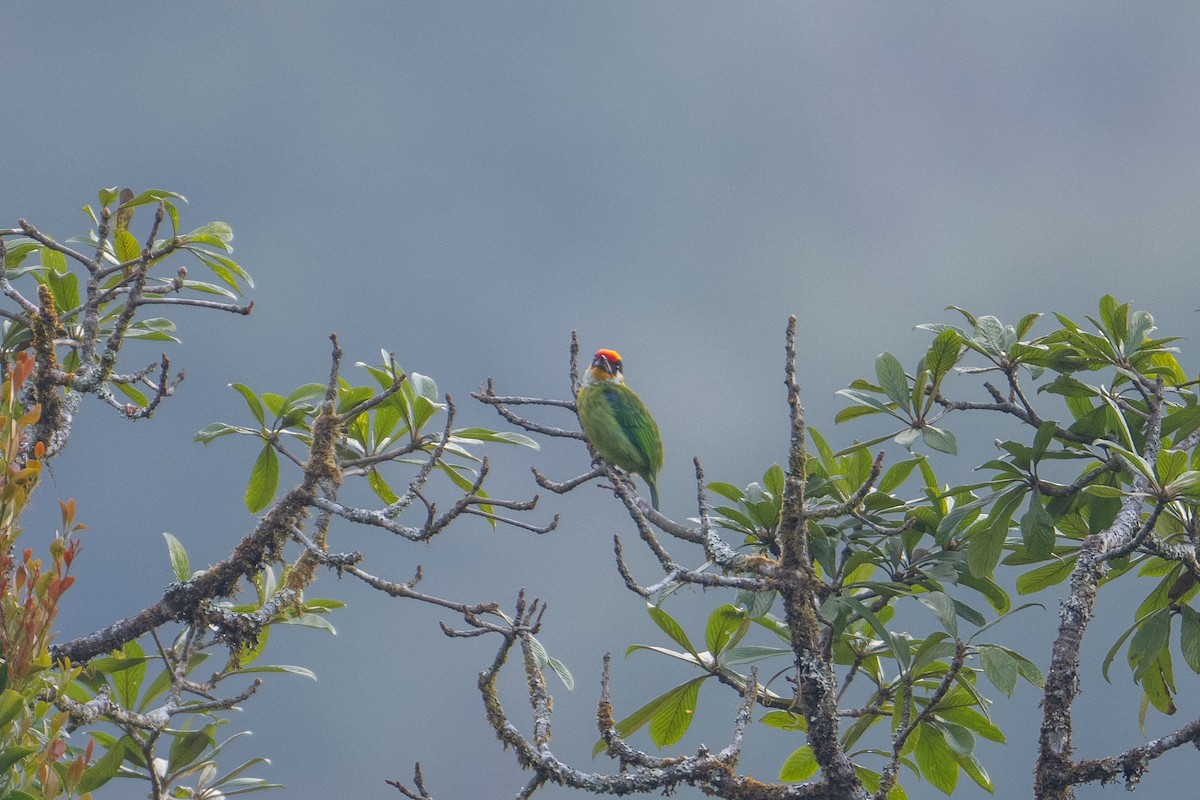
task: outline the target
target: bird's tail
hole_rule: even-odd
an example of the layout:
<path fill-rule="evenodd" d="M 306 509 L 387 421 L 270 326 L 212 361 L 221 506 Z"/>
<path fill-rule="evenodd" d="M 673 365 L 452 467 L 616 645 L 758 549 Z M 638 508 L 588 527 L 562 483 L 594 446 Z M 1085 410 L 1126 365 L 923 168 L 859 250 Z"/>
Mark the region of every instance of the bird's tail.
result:
<path fill-rule="evenodd" d="M 650 491 L 651 501 L 652 506 L 656 511 L 659 510 L 659 497 L 657 487 L 655 481 L 647 481 L 647 484 Z"/>

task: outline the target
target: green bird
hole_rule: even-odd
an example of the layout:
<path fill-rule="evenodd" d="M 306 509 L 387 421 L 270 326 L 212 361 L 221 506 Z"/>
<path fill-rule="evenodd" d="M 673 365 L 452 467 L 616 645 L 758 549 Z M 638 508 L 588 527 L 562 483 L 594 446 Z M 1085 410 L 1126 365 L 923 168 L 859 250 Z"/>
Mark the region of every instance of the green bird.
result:
<path fill-rule="evenodd" d="M 663 448 L 658 427 L 640 398 L 624 384 L 622 359 L 619 354 L 612 350 L 600 349 L 583 377 L 583 384 L 576 398 L 577 412 L 583 431 L 594 448 L 604 460 L 630 473 L 640 475 L 648 485 L 653 506 L 657 511 L 659 504 L 656 476 L 663 464 Z"/>

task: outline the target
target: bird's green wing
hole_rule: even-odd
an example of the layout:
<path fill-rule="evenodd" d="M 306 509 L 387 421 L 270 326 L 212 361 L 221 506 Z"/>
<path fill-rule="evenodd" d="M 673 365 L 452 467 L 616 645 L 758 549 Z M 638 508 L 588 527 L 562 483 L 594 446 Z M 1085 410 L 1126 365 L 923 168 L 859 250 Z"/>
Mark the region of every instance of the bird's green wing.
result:
<path fill-rule="evenodd" d="M 663 449 L 657 426 L 642 402 L 632 390 L 620 385 L 593 385 L 582 388 L 577 396 L 576 407 L 581 426 L 597 453 L 608 462 L 629 472 L 641 475 L 650 489 L 652 505 L 658 509 L 658 497 L 656 476 L 663 463 Z"/>
<path fill-rule="evenodd" d="M 625 432 L 638 455 L 638 464 L 634 470 L 644 476 L 653 476 L 661 469 L 663 461 L 663 449 L 659 429 L 642 401 L 632 390 L 624 386 L 605 386 L 605 399 L 612 410 L 620 429 Z"/>

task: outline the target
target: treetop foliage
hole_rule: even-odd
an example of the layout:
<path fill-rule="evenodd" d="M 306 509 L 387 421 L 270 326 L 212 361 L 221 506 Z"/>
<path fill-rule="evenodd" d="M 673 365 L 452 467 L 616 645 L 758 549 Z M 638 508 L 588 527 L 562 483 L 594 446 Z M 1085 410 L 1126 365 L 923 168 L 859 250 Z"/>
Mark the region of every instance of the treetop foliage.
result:
<path fill-rule="evenodd" d="M 537 500 L 490 497 L 482 448 L 560 438 L 588 443 L 577 427 L 535 418 L 574 412 L 579 346 L 571 341 L 571 382 L 561 399 L 498 394 L 492 379 L 474 397 L 519 431 L 456 426 L 456 403 L 429 376 L 401 370 L 389 352 L 346 377 L 334 336 L 328 374 L 289 392 L 231 385 L 246 404 L 246 420 L 211 423 L 195 436 L 204 445 L 234 434 L 259 442 L 243 500 L 257 520 L 224 560 L 194 571 L 184 542 L 168 533 L 164 550 L 176 579 L 156 602 L 84 637 L 54 643 L 58 599 L 81 584 L 81 525 L 69 500 L 46 563 L 15 547 L 20 517 L 45 463 L 62 453 L 82 398 L 92 395 L 127 419 L 148 418 L 180 385 L 165 354 L 150 366 L 124 367 L 126 340 L 174 341 L 172 320 L 148 315 L 147 305 L 249 314 L 239 298 L 253 283 L 230 257 L 230 226 L 213 222 L 180 235 L 179 194 L 102 190 L 87 234 L 62 244 L 25 221 L 0 233 L 3 390 L 0 394 L 0 590 L 0 797 L 86 797 L 117 775 L 144 780 L 152 797 L 220 797 L 268 788 L 261 758 L 220 768 L 229 711 L 277 673 L 312 675 L 303 667 L 265 663 L 272 627 L 287 624 L 328 632 L 340 601 L 310 596 L 322 568 L 362 581 L 392 598 L 434 605 L 462 620 L 441 630 L 451 638 L 490 636 L 500 643 L 478 682 L 486 722 L 530 776 L 519 798 L 553 784 L 604 794 L 667 792 L 686 784 L 723 798 L 904 798 L 928 785 L 952 795 L 962 778 L 995 789 L 975 742 L 1006 740 L 989 709 L 1024 680 L 1042 694 L 1033 796 L 1068 799 L 1077 785 L 1121 779 L 1132 788 L 1157 757 L 1200 739 L 1200 719 L 1165 736 L 1097 759 L 1074 753 L 1072 709 L 1080 695 L 1079 654 L 1101 591 L 1120 580 L 1146 587 L 1132 618 L 1111 624 L 1105 674 L 1122 653 L 1142 697 L 1141 717 L 1176 714 L 1176 666 L 1200 674 L 1199 560 L 1200 417 L 1194 380 L 1179 363 L 1175 337 L 1158 337 L 1152 316 L 1106 295 L 1085 322 L 1030 313 L 1014 323 L 952 307 L 962 322 L 919 325 L 931 343 L 914 366 L 885 351 L 875 359 L 873 375 L 850 383 L 836 421 L 868 435 L 836 443 L 806 425 L 795 367 L 795 319 L 786 328 L 782 376 L 790 423 L 786 463 L 767 465 L 759 480 L 709 480 L 695 459 L 695 518 L 676 521 L 649 507 L 627 476 L 597 457 L 581 475 L 559 480 L 534 470 L 537 485 L 559 495 L 600 480 L 660 569 L 652 579 L 639 578 L 624 556 L 625 536 L 614 536 L 614 585 L 642 596 L 663 641 L 629 646 L 627 653 L 658 658 L 680 681 L 658 697 L 612 696 L 607 655 L 597 709 L 599 753 L 618 763 L 608 770 L 569 765 L 553 752 L 549 668 L 570 691 L 572 672 L 538 642 L 545 606 L 520 592 L 508 611 L 495 599 L 445 599 L 420 590 L 421 570 L 401 581 L 370 572 L 361 554 L 336 549 L 342 524 L 375 526 L 410 541 L 430 541 L 468 515 L 519 534 L 551 532 L 561 521 L 538 519 Z M 726 686 L 737 700 L 726 747 L 663 757 L 631 744 L 644 728 L 656 749 L 677 745 L 698 712 L 703 683 Z M 1014 580 L 1019 595 L 1058 591 L 1060 626 L 1050 642 L 1023 641 L 1021 652 L 992 639 L 997 624 L 1028 609 L 1005 591 Z M 970 458 L 972 482 L 946 481 L 926 453 L 959 454 L 956 426 L 968 416 L 1010 420 L 993 453 Z M 796 740 L 773 776 L 741 774 L 737 762 L 754 726 L 782 729 Z M 528 691 L 532 714 L 523 726 L 508 717 L 495 686 L 513 655 Z M 704 630 L 687 631 L 672 610 L 679 604 L 712 601 Z M 359 508 L 338 498 L 343 485 L 364 480 L 379 505 Z M 388 781 L 407 797 L 432 798 L 418 767 L 412 786 Z M 444 508 L 430 498 L 431 479 L 456 495 Z M 141 239 L 132 224 L 142 205 L 155 209 Z M 214 277 L 209 283 L 187 277 L 196 261 Z"/>

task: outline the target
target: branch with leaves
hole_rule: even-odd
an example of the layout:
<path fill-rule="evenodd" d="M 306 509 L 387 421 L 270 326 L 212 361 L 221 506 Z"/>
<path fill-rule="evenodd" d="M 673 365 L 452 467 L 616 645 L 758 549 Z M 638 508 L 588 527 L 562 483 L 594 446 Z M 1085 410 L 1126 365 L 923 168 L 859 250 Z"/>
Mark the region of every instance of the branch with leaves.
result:
<path fill-rule="evenodd" d="M 354 385 L 342 377 L 342 353 L 335 336 L 328 380 L 281 395 L 236 385 L 257 425 L 213 424 L 196 435 L 203 444 L 230 434 L 250 435 L 264 444 L 251 472 L 245 499 L 248 509 L 263 515 L 225 558 L 203 570 L 192 570 L 183 542 L 165 533 L 175 579 L 156 602 L 91 634 L 50 644 L 57 600 L 76 580 L 66 573 L 79 550 L 73 503 L 63 503 L 63 533 L 52 547 L 54 563 L 49 573 L 27 551 L 23 563 L 6 558 L 0 580 L 6 598 L 0 650 L 0 741 L 17 760 L 3 759 L 0 787 L 34 787 L 38 797 L 84 794 L 121 773 L 148 781 L 151 797 L 228 795 L 273 787 L 245 773 L 265 761 L 257 757 L 221 774 L 215 763 L 229 740 L 215 736 L 228 711 L 255 695 L 262 678 L 239 681 L 242 676 L 284 673 L 313 676 L 305 667 L 260 664 L 272 627 L 287 624 L 332 631 L 324 616 L 342 603 L 305 596 L 323 563 L 371 582 L 357 555 L 334 557 L 328 550 L 334 520 L 383 525 L 414 540 L 430 540 L 465 515 L 544 532 L 556 525 L 532 525 L 510 515 L 532 510 L 536 502 L 491 498 L 483 486 L 488 464 L 471 450 L 487 442 L 536 446 L 525 436 L 454 426 L 454 403 L 426 376 L 402 373 L 387 353 L 381 366 L 362 365 L 376 385 Z M 174 193 L 102 190 L 100 214 L 85 208 L 96 229 L 63 245 L 23 220 L 18 228 L 0 230 L 0 289 L 16 308 L 0 313 L 6 425 L 0 447 L 4 470 L 2 551 L 11 554 L 19 517 L 46 460 L 62 452 L 81 396 L 91 393 L 130 418 L 148 417 L 179 385 L 167 358 L 128 374 L 116 369 L 128 340 L 172 340 L 173 322 L 140 317 L 144 306 L 187 306 L 247 314 L 252 306 L 188 297 L 196 293 L 234 298 L 250 277 L 225 255 L 232 235 L 227 225 L 216 222 L 181 236 Z M 365 480 L 384 505 L 378 509 L 350 508 L 337 499 L 346 480 Z M 164 263 L 180 254 L 195 257 L 218 277 L 220 285 L 189 281 L 183 266 L 163 278 Z M 429 497 L 428 482 L 441 473 L 458 494 L 444 511 Z M 157 209 L 143 245 L 128 229 L 135 210 L 144 204 Z M 293 464 L 299 475 L 293 487 L 280 494 L 281 463 Z M 200 679 L 196 670 L 221 650 L 224 664 Z M 87 730 L 87 747 L 75 748 L 64 739 L 70 730 Z M 415 504 L 424 518 L 411 527 L 399 520 Z M 389 488 L 397 475 L 408 484 L 399 496 Z M 467 618 L 480 620 L 491 606 L 483 604 Z M 435 599 L 414 591 L 408 597 L 437 604 Z M 170 219 L 171 235 L 158 236 L 165 219 Z M 44 746 L 21 749 L 29 736 Z M 36 291 L 22 289 L 22 280 L 36 282 Z M 445 426 L 432 425 L 444 412 Z M 115 725 L 117 737 L 101 728 Z"/>
<path fill-rule="evenodd" d="M 308 596 L 322 566 L 400 600 L 431 605 L 463 620 L 441 628 L 449 638 L 499 637 L 500 645 L 478 684 L 487 723 L 531 776 L 517 794 L 527 798 L 551 784 L 604 794 L 667 792 L 684 785 L 724 798 L 904 798 L 916 779 L 950 795 L 963 775 L 990 791 L 995 785 L 975 753 L 977 739 L 1005 740 L 989 715 L 991 689 L 1010 696 L 1022 678 L 1043 691 L 1034 794 L 1040 800 L 1067 800 L 1077 785 L 1121 778 L 1132 788 L 1158 758 L 1200 741 L 1200 719 L 1121 752 L 1080 758 L 1074 751 L 1072 709 L 1081 696 L 1080 647 L 1094 631 L 1097 597 L 1113 584 L 1154 584 L 1102 664 L 1104 675 L 1123 651 L 1148 713 L 1176 714 L 1175 653 L 1200 674 L 1200 615 L 1192 604 L 1200 586 L 1200 401 L 1168 338 L 1156 338 L 1152 316 L 1106 296 L 1087 328 L 1060 314 L 1051 332 L 1032 335 L 1042 315 L 1028 314 L 1013 326 L 957 308 L 967 325 L 924 325 L 934 339 L 911 370 L 889 352 L 876 358 L 874 378 L 853 381 L 837 423 L 888 423 L 837 451 L 807 423 L 800 398 L 794 318 L 785 331 L 783 381 L 789 424 L 786 459 L 749 484 L 708 480 L 696 457 L 694 516 L 680 522 L 650 507 L 621 468 L 603 461 L 571 419 L 579 389 L 578 342 L 572 336 L 566 399 L 499 394 L 492 379 L 474 396 L 524 433 L 460 426 L 454 401 L 424 374 L 402 371 L 386 350 L 362 386 L 347 379 L 335 336 L 327 379 L 279 394 L 234 383 L 250 417 L 244 424 L 212 423 L 196 435 L 203 444 L 234 434 L 259 442 L 243 501 L 259 519 L 223 560 L 193 571 L 184 544 L 168 534 L 166 548 L 176 579 L 155 603 L 89 635 L 51 645 L 58 600 L 75 584 L 81 527 L 68 500 L 47 563 L 13 549 L 21 516 L 46 461 L 62 453 L 83 396 L 91 394 L 129 418 L 149 417 L 180 385 L 166 354 L 150 365 L 122 366 L 130 339 L 172 340 L 174 322 L 141 316 L 150 305 L 250 313 L 238 300 L 250 277 L 227 256 L 232 232 L 221 222 L 179 234 L 178 194 L 103 190 L 88 235 L 61 243 L 27 221 L 0 231 L 2 397 L 0 700 L 0 790 L 45 797 L 85 795 L 119 773 L 142 778 L 153 797 L 230 795 L 269 787 L 247 773 L 261 758 L 220 772 L 218 729 L 269 673 L 311 674 L 305 668 L 261 663 L 274 625 L 332 629 L 325 617 L 341 603 Z M 538 642 L 547 605 L 520 594 L 510 613 L 494 600 L 445 598 L 423 591 L 421 568 L 401 582 L 377 573 L 353 547 L 335 548 L 342 522 L 385 530 L 407 541 L 432 541 L 469 516 L 541 535 L 560 523 L 522 519 L 538 502 L 490 497 L 484 444 L 536 445 L 533 435 L 588 445 L 589 466 L 573 477 L 556 480 L 534 469 L 536 485 L 560 495 L 596 482 L 612 497 L 653 559 L 650 578 L 638 574 L 620 534 L 613 539 L 616 583 L 646 600 L 648 615 L 669 642 L 629 646 L 689 670 L 683 681 L 618 720 L 605 656 L 595 751 L 616 761 L 611 772 L 577 769 L 553 754 L 549 669 L 571 690 L 572 673 Z M 1030 595 L 1062 585 L 1058 634 L 1046 645 L 1046 677 L 1030 657 L 984 636 L 1019 610 L 996 578 L 999 570 L 1019 571 L 1017 592 Z M 956 420 L 990 413 L 1016 427 L 966 485 L 939 479 L 934 460 L 957 454 Z M 678 745 L 699 712 L 699 688 L 706 680 L 728 688 L 732 735 L 726 748 L 662 757 L 635 743 L 645 728 L 654 747 Z M 759 726 L 779 730 L 790 750 L 771 779 L 739 773 L 739 757 Z M 519 664 L 532 712 L 526 734 L 505 713 L 495 686 L 509 661 Z M 699 635 L 686 630 L 669 611 L 691 585 L 720 600 Z M 339 497 L 346 482 L 365 481 L 379 504 L 349 503 Z M 407 798 L 431 798 L 419 766 L 412 787 L 389 780 Z M 155 210 L 141 239 L 130 230 L 134 211 L 145 205 Z M 197 259 L 216 281 L 191 282 L 182 258 Z M 65 737 L 72 729 L 89 735 L 83 747 Z"/>
<path fill-rule="evenodd" d="M 790 661 L 753 694 L 766 725 L 803 733 L 808 741 L 785 760 L 777 783 L 754 791 L 702 784 L 715 797 L 902 797 L 900 765 L 949 794 L 961 773 L 990 790 L 993 782 L 973 753 L 976 736 L 1003 742 L 977 681 L 982 676 L 1008 696 L 1020 677 L 1043 689 L 1043 719 L 1035 795 L 1065 799 L 1074 785 L 1123 773 L 1132 785 L 1154 759 L 1196 738 L 1193 723 L 1152 746 L 1134 748 L 1120 755 L 1075 762 L 1072 757 L 1070 711 L 1078 693 L 1078 654 L 1100 587 L 1135 569 L 1162 578 L 1104 665 L 1125 644 L 1148 706 L 1173 714 L 1169 620 L 1181 617 L 1184 660 L 1200 673 L 1200 617 L 1186 602 L 1197 592 L 1197 520 L 1200 480 L 1193 453 L 1200 440 L 1196 395 L 1166 338 L 1154 338 L 1153 318 L 1105 297 L 1091 333 L 1060 314 L 1058 329 L 1038 338 L 1027 337 L 1041 315 L 1026 315 L 1015 328 L 961 310 L 971 328 L 928 324 L 935 339 L 912 372 L 887 352 L 876 359 L 876 381 L 857 380 L 841 394 L 853 404 L 837 416 L 838 423 L 879 415 L 901 426 L 835 452 L 804 420 L 795 368 L 795 320 L 787 329 L 785 381 L 791 424 L 789 460 L 746 487 L 705 481 L 697 460 L 699 528 L 672 521 L 637 498 L 626 475 L 600 460 L 578 477 L 555 481 L 534 470 L 539 485 L 562 494 L 603 478 L 662 569 L 663 579 L 644 585 L 632 575 L 619 537 L 613 537 L 617 573 L 625 587 L 650 601 L 650 616 L 679 649 L 634 645 L 688 664 L 701 673 L 652 700 L 617 724 L 622 763 L 657 763 L 623 741 L 644 725 L 658 747 L 677 743 L 698 711 L 696 688 L 711 677 L 743 694 L 752 682 L 739 667 L 772 659 Z M 1058 637 L 1049 645 L 1050 671 L 1045 679 L 1029 657 L 980 637 L 995 624 L 1017 610 L 993 576 L 997 568 L 1032 566 L 1016 583 L 1022 594 L 1040 591 L 1071 577 Z M 958 451 L 950 423 L 961 413 L 1010 415 L 1031 432 L 1032 442 L 997 441 L 1002 454 L 980 466 L 993 476 L 981 483 L 953 486 L 938 481 L 930 458 L 910 451 L 919 444 L 948 455 Z M 736 597 L 710 615 L 701 651 L 663 605 L 685 583 L 735 591 Z M 525 417 L 516 407 L 574 409 L 571 401 L 498 394 L 491 379 L 476 398 L 493 407 L 505 420 L 536 435 L 583 439 L 576 430 Z M 922 607 L 932 612 L 941 629 L 919 638 L 896 628 L 902 611 Z M 953 398 L 953 377 L 1001 376 L 981 385 L 989 401 Z M 699 567 L 688 567 L 662 545 L 659 533 L 699 546 Z M 911 452 L 891 466 L 867 448 L 890 442 Z M 872 727 L 887 719 L 894 721 L 887 746 L 869 745 Z M 778 644 L 744 644 L 752 627 L 771 633 Z M 990 621 L 963 593 L 980 597 L 997 617 Z M 572 392 L 578 389 L 576 340 L 570 350 Z M 846 688 L 858 677 L 867 679 L 848 708 Z M 1042 393 L 1062 397 L 1064 409 L 1039 402 Z M 983 366 L 958 366 L 967 356 L 983 358 Z M 739 535 L 734 542 L 716 534 L 717 528 Z M 708 492 L 730 503 L 710 505 Z M 791 688 L 771 688 L 782 677 Z"/>
<path fill-rule="evenodd" d="M 742 489 L 724 482 L 706 482 L 696 459 L 698 527 L 682 524 L 654 510 L 634 495 L 626 475 L 593 455 L 595 467 L 577 477 L 557 482 L 534 470 L 538 485 L 563 494 L 602 477 L 661 567 L 663 579 L 645 586 L 630 573 L 619 537 L 614 537 L 617 570 L 625 587 L 650 600 L 650 617 L 681 650 L 641 644 L 629 648 L 658 653 L 689 664 L 703 673 L 650 701 L 614 726 L 623 763 L 657 764 L 654 758 L 623 743 L 624 739 L 648 724 L 652 741 L 660 747 L 678 742 L 695 716 L 698 685 L 711 677 L 768 710 L 762 722 L 787 729 L 806 731 L 809 742 L 787 760 L 781 778 L 802 781 L 821 769 L 822 781 L 789 787 L 746 779 L 709 783 L 698 778 L 687 781 L 721 797 L 844 797 L 903 792 L 895 783 L 896 766 L 926 734 L 919 761 L 935 761 L 945 756 L 930 734 L 950 724 L 941 714 L 944 709 L 985 709 L 986 700 L 973 688 L 978 668 L 955 665 L 944 684 L 930 685 L 930 678 L 960 650 L 959 662 L 1000 651 L 1034 681 L 1041 679 L 1031 662 L 996 645 L 970 644 L 957 638 L 956 618 L 960 613 L 982 627 L 983 616 L 964 605 L 960 609 L 941 589 L 958 576 L 936 552 L 918 554 L 915 508 L 899 499 L 880 501 L 906 480 L 918 462 L 914 458 L 883 471 L 883 453 L 871 461 L 860 447 L 835 456 L 805 423 L 795 373 L 795 319 L 788 326 L 785 378 L 792 430 L 787 470 L 773 466 L 759 482 Z M 681 585 L 736 591 L 734 602 L 720 606 L 709 619 L 701 651 L 662 605 Z M 500 395 L 491 379 L 475 398 L 495 408 L 505 420 L 533 434 L 581 439 L 581 432 L 525 417 L 515 407 L 573 408 L 571 401 Z M 900 705 L 924 704 L 895 744 L 895 756 L 880 773 L 858 761 L 871 751 L 850 748 L 868 728 L 900 711 Z M 903 598 L 915 598 L 932 609 L 948 631 L 919 640 L 889 632 L 886 623 Z M 835 666 L 852 654 L 853 674 L 870 674 L 876 689 L 857 709 L 838 708 Z M 699 547 L 699 566 L 689 568 L 662 545 L 658 533 Z M 937 345 L 936 387 L 957 361 L 958 346 L 947 335 Z M 743 665 L 772 660 L 791 660 L 764 685 L 740 670 Z M 905 390 L 921 404 L 909 422 L 926 427 L 937 391 Z M 744 644 L 753 627 L 769 632 L 777 644 Z M 960 757 L 968 772 L 986 784 L 989 780 L 968 752 Z M 572 337 L 570 387 L 577 389 L 578 341 Z M 982 592 L 998 601 L 1004 592 L 991 580 L 976 582 Z M 899 673 L 890 679 L 881 668 L 887 657 L 899 662 Z M 980 710 L 970 722 L 991 734 L 993 727 Z M 839 736 L 839 721 L 846 712 L 856 720 L 845 736 Z M 881 566 L 888 572 L 888 583 L 868 580 Z M 709 492 L 737 505 L 711 505 Z M 770 684 L 786 676 L 791 688 L 772 689 Z M 770 614 L 776 602 L 782 603 L 783 618 Z M 816 441 L 818 455 L 808 453 L 808 439 Z M 730 542 L 720 529 L 738 536 Z"/>

